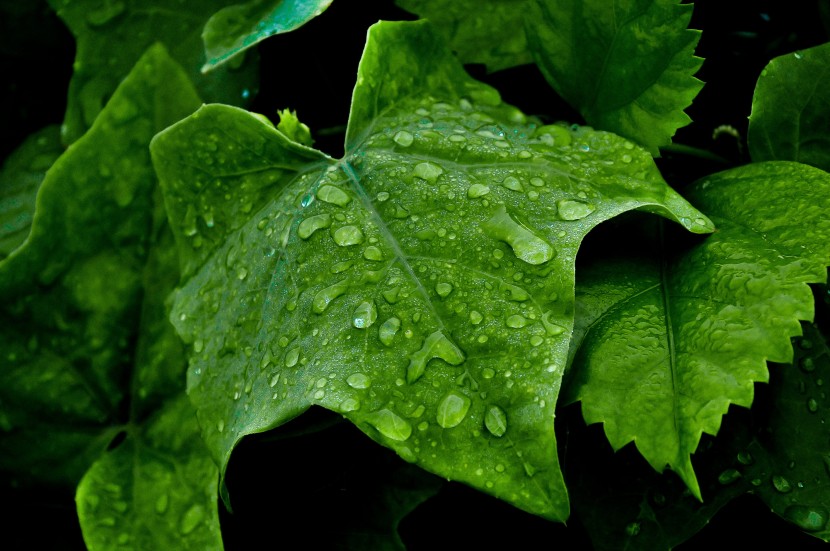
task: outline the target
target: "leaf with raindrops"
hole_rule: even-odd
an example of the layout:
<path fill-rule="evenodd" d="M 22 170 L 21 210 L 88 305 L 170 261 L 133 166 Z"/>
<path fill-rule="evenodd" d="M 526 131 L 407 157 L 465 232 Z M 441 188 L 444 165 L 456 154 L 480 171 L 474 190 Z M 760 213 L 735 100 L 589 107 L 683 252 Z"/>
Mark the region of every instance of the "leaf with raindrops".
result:
<path fill-rule="evenodd" d="M 694 495 L 701 496 L 690 458 L 704 433 L 715 435 L 730 404 L 751 406 L 755 382 L 768 382 L 767 361 L 791 362 L 793 354 L 790 338 L 801 333 L 799 321 L 812 319 L 815 305 L 808 283 L 825 282 L 830 261 L 830 220 L 825 216 L 830 206 L 830 175 L 820 170 L 797 163 L 779 161 L 755 164 L 722 172 L 697 182 L 689 191 L 690 200 L 710 216 L 719 230 L 701 243 L 683 248 L 660 225 L 636 241 L 636 246 L 623 246 L 580 271 L 582 312 L 575 344 L 578 348 L 566 394 L 569 401 L 580 400 L 587 423 L 601 422 L 614 450 L 634 441 L 638 450 L 658 472 L 668 466 L 680 475 Z"/>
<path fill-rule="evenodd" d="M 354 93 L 344 158 L 338 161 L 289 139 L 264 118 L 229 106 L 210 105 L 157 136 L 150 146 L 183 263 L 184 281 L 173 297 L 172 321 L 191 350 L 187 390 L 196 407 L 205 440 L 222 470 L 241 437 L 282 425 L 315 404 L 344 415 L 372 438 L 429 471 L 465 483 L 548 519 L 565 520 L 569 510 L 554 434 L 554 411 L 567 356 L 573 317 L 574 260 L 582 238 L 599 223 L 633 208 L 656 212 L 699 234 L 712 231 L 713 224 L 666 185 L 647 152 L 616 136 L 587 128 L 537 125 L 502 100 L 494 90 L 469 78 L 428 22 L 380 23 L 370 29 Z"/>
<path fill-rule="evenodd" d="M 239 105 L 244 103 L 256 89 L 258 78 L 258 64 L 252 59 L 246 60 L 243 54 L 236 57 L 221 68 L 206 74 L 200 72 L 206 59 L 201 36 L 206 23 L 213 14 L 228 6 L 238 4 L 233 0 L 84 0 L 48 0 L 49 4 L 66 24 L 76 39 L 76 57 L 72 79 L 70 83 L 67 110 L 62 130 L 64 144 L 75 142 L 90 127 L 113 92 L 148 47 L 158 42 L 164 44 L 174 59 L 182 66 L 202 97 L 207 100 Z"/>
<path fill-rule="evenodd" d="M 199 437 L 194 411 L 184 395 L 185 350 L 169 322 L 165 299 L 178 280 L 178 257 L 147 148 L 154 133 L 193 112 L 201 103 L 187 77 L 160 44 L 149 49 L 117 89 L 88 132 L 53 163 L 38 190 L 35 212 L 27 240 L 0 262 L 0 428 L 0 469 L 22 484 L 80 485 L 78 492 L 79 519 L 87 543 L 98 548 L 219 549 L 217 494 L 218 472 Z"/>
<path fill-rule="evenodd" d="M 202 70 L 206 72 L 212 70 L 265 39 L 271 36 L 298 28 L 323 12 L 331 4 L 332 0 L 316 0 L 312 1 L 302 0 L 252 0 L 248 2 L 229 5 L 212 15 L 205 25 L 202 34 L 207 60 Z"/>

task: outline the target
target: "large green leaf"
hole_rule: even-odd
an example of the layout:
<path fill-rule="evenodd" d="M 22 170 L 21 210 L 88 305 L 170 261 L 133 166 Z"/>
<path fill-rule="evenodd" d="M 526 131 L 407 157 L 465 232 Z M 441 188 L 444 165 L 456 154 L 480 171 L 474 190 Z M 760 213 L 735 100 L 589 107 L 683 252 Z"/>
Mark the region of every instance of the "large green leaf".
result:
<path fill-rule="evenodd" d="M 697 232 L 711 231 L 711 223 L 664 184 L 648 153 L 613 135 L 585 128 L 535 127 L 491 89 L 469 78 L 426 23 L 381 23 L 372 27 L 359 71 L 347 136 L 347 156 L 339 162 L 291 141 L 260 117 L 227 106 L 208 106 L 156 137 L 151 149 L 189 278 L 176 293 L 172 321 L 193 350 L 187 384 L 209 447 L 220 465 L 226 465 L 233 447 L 243 436 L 281 425 L 316 404 L 343 414 L 371 437 L 428 470 L 471 485 L 545 517 L 563 521 L 569 510 L 558 461 L 552 421 L 572 327 L 574 260 L 580 241 L 594 225 L 635 207 L 658 212 Z"/>
<path fill-rule="evenodd" d="M 485 65 L 489 71 L 495 71 L 533 62 L 523 25 L 527 0 L 457 0 L 450 2 L 439 0 L 397 0 L 397 4 L 407 10 L 431 21 L 446 37 L 450 46 L 464 63 L 480 63 Z"/>
<path fill-rule="evenodd" d="M 207 60 L 202 70 L 209 71 L 228 61 L 234 56 L 271 36 L 298 28 L 323 12 L 331 4 L 332 0 L 251 0 L 245 3 L 229 5 L 217 12 L 207 21 L 202 34 Z"/>
<path fill-rule="evenodd" d="M 691 120 L 684 112 L 703 85 L 693 77 L 703 61 L 693 54 L 701 33 L 687 29 L 692 10 L 692 5 L 681 5 L 678 0 L 637 0 L 626 2 L 599 0 L 487 0 L 476 2 L 437 2 L 430 0 L 397 0 L 400 5 L 434 21 L 446 34 L 463 62 L 485 63 L 491 71 L 529 62 L 531 56 L 554 89 L 583 115 L 591 126 L 617 133 L 638 143 L 656 155 L 660 146 L 668 145 L 677 129 L 688 124 Z"/>
<path fill-rule="evenodd" d="M 790 337 L 801 333 L 799 321 L 813 318 L 814 302 L 807 283 L 824 282 L 830 261 L 829 176 L 822 171 L 794 162 L 772 162 L 749 165 L 714 175 L 696 183 L 690 191 L 691 200 L 712 218 L 719 230 L 702 243 L 678 253 L 660 227 L 628 250 L 624 248 L 586 268 L 580 288 L 585 304 L 580 326 L 586 329 L 574 362 L 573 381 L 568 390 L 569 400 L 581 400 L 586 422 L 601 422 L 615 450 L 632 441 L 653 467 L 661 472 L 667 464 L 680 475 L 695 495 L 700 493 L 690 459 L 703 433 L 716 434 L 730 403 L 748 407 L 753 399 L 753 382 L 768 380 L 766 361 L 788 362 L 792 360 Z"/>
<path fill-rule="evenodd" d="M 233 0 L 187 0 L 173 3 L 163 0 L 48 0 L 77 40 L 76 57 L 73 76 L 70 84 L 67 111 L 62 131 L 64 143 L 74 142 L 89 128 L 115 89 L 147 48 L 156 42 L 162 42 L 173 56 L 183 67 L 203 98 L 207 100 L 241 105 L 257 87 L 257 63 L 238 57 L 234 63 L 205 75 L 200 72 L 205 59 L 201 35 L 205 24 L 213 13 L 233 3 Z"/>
<path fill-rule="evenodd" d="M 800 162 L 830 171 L 830 74 L 830 43 L 774 58 L 762 72 L 755 89 L 747 139 L 751 156 L 755 161 L 774 160 L 790 160 Z"/>
<path fill-rule="evenodd" d="M 185 74 L 159 44 L 148 50 L 113 95 L 90 129 L 51 166 L 38 192 L 37 205 L 28 240 L 0 263 L 0 422 L 0 468 L 22 479 L 50 483 L 75 484 L 87 470 L 79 490 L 81 525 L 90 548 L 165 548 L 174 540 L 176 548 L 222 548 L 217 532 L 216 505 L 218 472 L 200 440 L 192 408 L 184 397 L 185 351 L 170 325 L 164 300 L 178 280 L 178 258 L 149 156 L 149 142 L 155 133 L 192 112 L 201 104 Z M 202 519 L 214 528 L 192 533 Z M 156 499 L 177 492 L 163 508 Z M 145 515 L 149 503 L 158 505 L 152 516 Z"/>
<path fill-rule="evenodd" d="M 33 134 L 11 155 L 6 159 L 0 172 L 0 259 L 4 258 L 26 240 L 35 208 L 35 197 L 47 170 L 63 151 L 60 141 L 59 127 L 51 126 Z"/>

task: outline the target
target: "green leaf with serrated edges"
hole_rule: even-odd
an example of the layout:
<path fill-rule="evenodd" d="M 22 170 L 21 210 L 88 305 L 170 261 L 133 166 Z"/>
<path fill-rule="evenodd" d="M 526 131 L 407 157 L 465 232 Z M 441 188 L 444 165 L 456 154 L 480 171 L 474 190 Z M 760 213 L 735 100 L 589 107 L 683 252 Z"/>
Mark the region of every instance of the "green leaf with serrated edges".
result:
<path fill-rule="evenodd" d="M 193 350 L 187 383 L 210 449 L 222 467 L 241 437 L 282 424 L 316 404 L 341 413 L 374 439 L 430 471 L 466 483 L 547 518 L 564 520 L 569 510 L 557 456 L 552 422 L 572 325 L 574 260 L 581 238 L 598 223 L 635 207 L 655 211 L 697 232 L 711 231 L 711 223 L 663 183 L 648 153 L 616 136 L 591 130 L 542 127 L 537 135 L 519 111 L 502 103 L 496 91 L 469 78 L 426 23 L 381 23 L 372 27 L 360 67 L 347 136 L 347 156 L 338 162 L 291 141 L 257 116 L 227 106 L 208 106 L 156 137 L 151 147 L 175 234 L 187 259 L 187 279 L 176 293 L 172 321 Z"/>
<path fill-rule="evenodd" d="M 181 394 L 136 428 L 125 441 L 96 461 L 83 477 L 77 489 L 76 500 L 85 541 L 89 549 L 186 549 L 201 550 L 222 548 L 218 519 L 216 490 L 218 470 L 204 447 L 193 409 L 185 395 Z"/>
<path fill-rule="evenodd" d="M 701 32 L 687 29 L 692 13 L 692 5 L 681 5 L 678 0 L 641 0 L 609 3 L 605 0 L 537 0 L 530 3 L 526 15 L 528 38 L 536 62 L 548 81 L 562 97 L 579 110 L 589 124 L 634 140 L 656 155 L 660 146 L 668 145 L 677 129 L 692 121 L 684 112 L 702 87 L 702 83 L 693 77 L 703 62 L 693 54 Z"/>
<path fill-rule="evenodd" d="M 533 58 L 528 48 L 527 39 L 524 29 L 524 19 L 527 0 L 456 0 L 449 2 L 438 0 L 396 0 L 399 6 L 423 18 L 429 19 L 445 36 L 450 46 L 464 63 L 480 63 L 485 65 L 489 71 L 495 71 L 533 62 Z"/>
<path fill-rule="evenodd" d="M 75 484 L 87 470 L 79 489 L 80 520 L 89 548 L 221 548 L 216 515 L 217 470 L 200 440 L 192 407 L 183 395 L 186 361 L 181 343 L 170 324 L 164 300 L 178 280 L 178 258 L 149 156 L 149 142 L 155 133 L 194 111 L 201 103 L 182 70 L 159 44 L 150 48 L 111 97 L 90 130 L 53 164 L 40 187 L 29 239 L 0 263 L 0 430 L 0 468 L 21 479 L 49 483 Z M 161 505 L 162 495 L 175 492 L 168 505 Z M 181 505 L 195 494 L 202 498 Z M 113 439 L 123 432 L 124 442 Z"/>
<path fill-rule="evenodd" d="M 245 60 L 241 57 L 219 70 L 203 75 L 200 71 L 205 59 L 201 35 L 205 24 L 212 15 L 221 9 L 233 4 L 233 0 L 189 0 L 173 3 L 163 0 L 47 0 L 77 39 L 76 57 L 73 76 L 70 84 L 67 111 L 62 132 L 65 144 L 73 143 L 89 128 L 117 86 L 148 47 L 157 42 L 163 43 L 175 60 L 180 63 L 205 100 L 239 105 L 243 103 L 257 87 L 257 63 L 253 60 Z"/>
<path fill-rule="evenodd" d="M 826 170 L 830 170 L 830 86 L 830 43 L 778 57 L 772 60 L 762 72 L 755 89 L 747 139 L 751 156 L 755 161 L 774 160 L 790 160 L 804 163 Z"/>
<path fill-rule="evenodd" d="M 326 10 L 333 0 L 251 0 L 247 2 L 230 5 L 218 11 L 206 23 L 202 34 L 207 60 L 202 70 L 211 71 L 233 57 L 269 37 L 277 34 L 291 31 L 300 27 Z"/>
<path fill-rule="evenodd" d="M 812 319 L 814 306 L 808 283 L 824 282 L 830 261 L 829 176 L 822 171 L 794 162 L 766 162 L 734 169 L 699 181 L 690 189 L 691 200 L 711 217 L 719 231 L 688 250 L 677 251 L 659 229 L 638 241 L 636 247 L 603 260 L 583 271 L 582 290 L 594 318 L 581 322 L 587 329 L 574 361 L 573 382 L 567 389 L 569 401 L 581 400 L 585 420 L 590 423 L 601 422 L 615 450 L 632 441 L 656 471 L 668 466 L 680 475 L 695 495 L 701 495 L 690 460 L 703 432 L 715 435 L 730 404 L 749 407 L 753 398 L 753 382 L 768 380 L 766 361 L 788 362 L 793 358 L 790 337 L 801 333 L 799 320 Z"/>
<path fill-rule="evenodd" d="M 25 241 L 28 236 L 35 207 L 35 198 L 46 172 L 63 151 L 60 141 L 59 128 L 55 126 L 50 126 L 30 135 L 22 145 L 6 159 L 0 172 L 0 260 L 8 255 Z"/>

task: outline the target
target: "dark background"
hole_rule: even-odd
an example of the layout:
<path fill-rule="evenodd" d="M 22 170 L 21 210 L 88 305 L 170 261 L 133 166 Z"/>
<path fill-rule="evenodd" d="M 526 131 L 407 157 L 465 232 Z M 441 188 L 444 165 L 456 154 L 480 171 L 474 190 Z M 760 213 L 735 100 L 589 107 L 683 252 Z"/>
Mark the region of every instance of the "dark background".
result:
<path fill-rule="evenodd" d="M 325 412 L 314 412 L 303 422 L 309 433 L 286 440 L 277 433 L 247 438 L 232 456 L 227 479 L 236 514 L 219 509 L 227 549 L 288 548 L 332 549 L 341 532 L 361 525 L 361 516 L 368 517 L 377 488 L 373 481 L 399 471 L 404 464 L 395 455 L 371 442 L 354 427 Z M 707 60 L 697 76 L 707 84 L 688 111 L 694 123 L 678 131 L 674 142 L 715 152 L 734 164 L 748 162 L 745 140 L 752 95 L 758 75 L 770 58 L 828 41 L 827 24 L 830 19 L 830 0 L 789 1 L 697 1 L 691 27 L 704 30 L 696 53 Z M 380 19 L 414 19 L 387 0 L 335 0 L 327 12 L 297 31 L 269 39 L 260 46 L 262 85 L 250 108 L 276 120 L 276 109 L 292 108 L 312 130 L 317 147 L 333 156 L 340 156 L 355 75 L 368 26 Z M 62 120 L 74 54 L 74 40 L 44 1 L 0 1 L 0 159 L 5 158 L 30 132 Z M 528 548 L 591 549 L 587 534 L 575 518 L 567 528 L 526 514 L 459 484 L 449 483 L 402 522 L 400 532 L 410 549 Z M 0 536 L 6 549 L 84 549 L 74 510 L 73 490 L 11 488 L 4 477 L 0 490 Z M 759 500 L 747 495 L 730 503 L 698 534 L 677 549 L 693 550 L 711 547 L 762 548 L 782 537 L 788 549 L 817 549 L 826 545 L 804 534 L 769 512 Z M 532 65 L 487 75 L 481 66 L 470 66 L 472 75 L 495 86 L 508 102 L 547 121 L 581 122 L 578 114 L 561 101 Z M 725 166 L 666 151 L 658 163 L 668 182 L 677 187 Z M 728 133 L 712 134 L 721 125 L 733 126 L 737 137 Z M 560 416 L 578 424 L 571 410 Z"/>

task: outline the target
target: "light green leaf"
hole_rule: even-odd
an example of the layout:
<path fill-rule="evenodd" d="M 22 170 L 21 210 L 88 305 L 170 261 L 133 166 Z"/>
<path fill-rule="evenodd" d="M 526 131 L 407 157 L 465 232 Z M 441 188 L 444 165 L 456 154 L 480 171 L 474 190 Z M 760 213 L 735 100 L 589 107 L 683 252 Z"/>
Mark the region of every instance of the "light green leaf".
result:
<path fill-rule="evenodd" d="M 456 0 L 449 2 L 438 0 L 396 0 L 398 5 L 420 17 L 429 19 L 444 35 L 450 46 L 464 63 L 480 63 L 485 65 L 489 71 L 495 71 L 533 62 L 533 58 L 528 48 L 527 39 L 524 29 L 524 19 L 527 0 Z"/>
<path fill-rule="evenodd" d="M 106 452 L 85 474 L 77 489 L 76 502 L 86 545 L 90 550 L 129 549 L 188 549 L 199 550 L 222 549 L 217 507 L 217 489 L 218 470 L 204 447 L 192 407 L 184 394 L 168 403 L 112 451 Z"/>
<path fill-rule="evenodd" d="M 569 506 L 557 458 L 553 419 L 572 326 L 574 259 L 581 239 L 596 223 L 638 207 L 658 212 L 697 232 L 711 231 L 711 224 L 663 183 L 648 153 L 613 135 L 586 129 L 543 128 L 536 134 L 520 112 L 501 103 L 495 91 L 469 78 L 426 23 L 381 23 L 372 27 L 358 74 L 344 160 L 334 161 L 292 142 L 258 117 L 226 106 L 208 106 L 156 137 L 151 148 L 177 239 L 188 256 L 188 278 L 176 293 L 171 319 L 193 351 L 187 384 L 209 447 L 222 469 L 240 438 L 283 424 L 315 404 L 343 414 L 369 436 L 430 471 L 466 483 L 549 519 L 565 520 Z"/>
<path fill-rule="evenodd" d="M 210 17 L 205 26 L 202 35 L 207 61 L 202 68 L 203 72 L 210 71 L 261 41 L 271 36 L 297 29 L 326 10 L 333 0 L 251 0 L 247 2 L 227 6 Z"/>
<path fill-rule="evenodd" d="M 0 261 L 25 241 L 28 235 L 35 208 L 35 197 L 47 170 L 63 151 L 60 141 L 59 128 L 55 126 L 50 126 L 30 135 L 22 145 L 6 159 L 0 172 Z"/>
<path fill-rule="evenodd" d="M 714 175 L 695 184 L 690 193 L 691 201 L 711 216 L 719 231 L 685 252 L 677 253 L 660 229 L 634 246 L 584 269 L 580 287 L 586 301 L 581 326 L 588 328 L 575 359 L 568 400 L 580 400 L 587 423 L 601 422 L 612 446 L 617 449 L 632 441 L 656 471 L 668 466 L 680 475 L 695 495 L 701 496 L 690 459 L 703 433 L 716 434 L 730 403 L 747 407 L 752 403 L 754 382 L 768 380 L 766 361 L 787 362 L 792 360 L 790 337 L 801 333 L 799 320 L 812 319 L 814 303 L 807 283 L 824 282 L 830 261 L 829 176 L 822 171 L 798 163 L 770 162 L 746 166 Z"/>
<path fill-rule="evenodd" d="M 604 0 L 536 0 L 528 4 L 526 15 L 528 39 L 536 62 L 548 81 L 564 99 L 577 108 L 589 124 L 621 135 L 642 145 L 654 155 L 658 154 L 658 147 L 670 144 L 675 131 L 692 121 L 684 112 L 702 87 L 702 83 L 693 77 L 703 62 L 693 54 L 701 32 L 687 29 L 693 5 L 681 5 L 678 0 L 636 0 L 632 2 L 608 2 Z"/>
<path fill-rule="evenodd" d="M 830 82 L 830 43 L 774 58 L 762 72 L 755 89 L 747 139 L 751 156 L 755 161 L 774 160 L 790 160 L 800 162 L 830 171 Z"/>
<path fill-rule="evenodd" d="M 70 84 L 67 111 L 62 130 L 63 141 L 67 144 L 74 142 L 89 128 L 115 89 L 148 47 L 157 42 L 163 43 L 176 61 L 180 63 L 205 100 L 241 105 L 257 87 L 257 65 L 254 59 L 245 61 L 241 56 L 226 67 L 204 76 L 200 71 L 205 59 L 201 35 L 204 26 L 213 13 L 235 2 L 231 0 L 184 0 L 174 4 L 166 0 L 47 0 L 77 39 L 76 57 L 73 76 Z"/>

